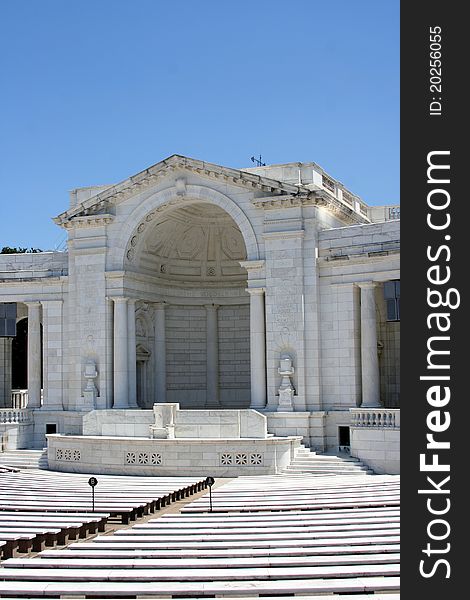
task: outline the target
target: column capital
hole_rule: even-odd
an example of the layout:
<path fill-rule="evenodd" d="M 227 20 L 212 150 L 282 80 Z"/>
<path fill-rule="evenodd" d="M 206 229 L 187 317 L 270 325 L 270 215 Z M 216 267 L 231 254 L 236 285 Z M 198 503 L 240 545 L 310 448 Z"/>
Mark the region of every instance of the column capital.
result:
<path fill-rule="evenodd" d="M 204 305 L 207 310 L 217 310 L 220 306 L 219 304 L 211 303 L 210 304 L 206 304 Z"/>
<path fill-rule="evenodd" d="M 41 306 L 41 301 L 37 300 L 33 300 L 35 301 L 27 301 L 23 302 L 25 305 L 32 308 Z"/>
<path fill-rule="evenodd" d="M 257 287 L 259 288 L 246 288 L 245 291 L 249 293 L 251 295 L 264 295 L 266 291 L 266 288 L 262 287 Z"/>
<path fill-rule="evenodd" d="M 379 282 L 373 281 L 367 281 L 363 282 L 355 282 L 358 287 L 362 289 L 371 289 L 376 288 Z"/>
<path fill-rule="evenodd" d="M 161 301 L 153 303 L 153 306 L 154 310 L 163 310 L 166 308 L 167 304 L 168 303 L 164 301 Z"/>
<path fill-rule="evenodd" d="M 122 303 L 127 303 L 129 299 L 129 298 L 122 296 L 112 296 L 108 298 L 113 301 L 117 304 Z"/>
<path fill-rule="evenodd" d="M 42 300 L 39 302 L 43 305 L 45 304 L 58 303 L 63 304 L 63 299 L 44 299 L 46 300 Z"/>
<path fill-rule="evenodd" d="M 265 261 L 264 259 L 262 260 L 249 260 L 239 261 L 240 266 L 245 269 L 249 272 L 254 272 L 262 270 L 265 266 Z"/>

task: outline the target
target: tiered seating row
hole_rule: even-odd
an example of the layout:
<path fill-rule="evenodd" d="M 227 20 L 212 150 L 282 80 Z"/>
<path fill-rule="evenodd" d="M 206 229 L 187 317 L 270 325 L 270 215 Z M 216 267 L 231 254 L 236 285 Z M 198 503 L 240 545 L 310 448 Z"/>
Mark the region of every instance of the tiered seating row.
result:
<path fill-rule="evenodd" d="M 304 474 L 302 477 L 289 477 L 289 485 L 285 485 L 285 476 L 247 477 L 239 478 L 213 491 L 212 498 L 213 512 L 227 512 L 278 511 L 332 509 L 363 507 L 399 506 L 399 478 L 392 476 L 358 476 L 352 481 L 350 477 L 344 476 L 322 477 Z M 182 508 L 183 513 L 207 512 L 211 506 L 207 495 Z"/>
<path fill-rule="evenodd" d="M 352 483 L 348 477 L 347 491 L 359 494 L 361 489 L 369 494 L 369 506 L 337 508 L 336 492 L 341 486 L 340 477 L 303 478 L 303 482 L 287 475 L 280 478 L 238 478 L 213 491 L 214 496 L 230 496 L 249 489 L 252 499 L 245 498 L 241 492 L 238 512 L 232 505 L 227 512 L 186 511 L 178 514 L 168 514 L 107 536 L 97 536 L 91 541 L 72 543 L 67 549 L 45 550 L 33 559 L 14 559 L 6 561 L 0 571 L 0 587 L 11 597 L 61 598 L 71 594 L 103 598 L 138 597 L 183 597 L 187 600 L 213 596 L 242 599 L 255 596 L 276 597 L 296 595 L 296 600 L 318 600 L 322 593 L 343 600 L 364 600 L 374 594 L 374 600 L 397 600 L 399 587 L 399 512 L 394 500 L 389 504 L 381 497 L 380 506 L 374 505 L 374 496 L 389 485 L 386 496 L 395 496 L 397 479 L 390 477 L 365 477 Z M 281 489 L 299 491 L 296 510 L 279 510 L 275 499 L 273 511 L 257 509 L 258 503 L 265 505 L 265 499 Z M 308 489 L 325 496 L 320 509 L 312 509 Z M 252 512 L 245 512 L 248 503 Z"/>
<path fill-rule="evenodd" d="M 91 489 L 88 484 L 89 476 L 29 470 L 28 472 L 0 473 L 0 550 L 2 558 L 8 558 L 18 553 L 39 552 L 46 546 L 63 545 L 78 538 L 83 538 L 98 531 L 104 531 L 106 520 L 118 518 L 125 524 L 145 514 L 151 513 L 172 502 L 183 498 L 206 487 L 205 480 L 199 478 L 153 477 L 146 478 L 107 476 L 99 476 L 99 482 L 95 490 L 95 512 L 92 512 Z"/>

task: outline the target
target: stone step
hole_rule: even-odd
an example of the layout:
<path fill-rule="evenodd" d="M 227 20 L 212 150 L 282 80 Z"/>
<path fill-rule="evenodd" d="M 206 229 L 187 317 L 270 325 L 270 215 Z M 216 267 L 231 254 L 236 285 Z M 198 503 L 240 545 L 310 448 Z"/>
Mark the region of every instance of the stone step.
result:
<path fill-rule="evenodd" d="M 359 462 L 333 461 L 321 461 L 313 459 L 301 458 L 295 458 L 291 464 L 306 465 L 315 465 L 319 467 L 337 467 L 335 466 L 354 468 L 358 467 L 362 467 L 365 465 Z"/>
<path fill-rule="evenodd" d="M 300 462 L 295 460 L 291 462 L 290 466 L 295 467 L 313 467 L 320 471 L 325 470 L 332 471 L 330 470 L 351 471 L 368 471 L 367 467 L 364 465 L 353 465 L 338 463 L 340 464 L 329 464 L 317 463 L 313 461 L 306 461 Z"/>
<path fill-rule="evenodd" d="M 289 466 L 281 471 L 286 474 L 297 473 L 323 474 L 340 475 L 365 475 L 363 474 L 372 475 L 374 472 L 371 470 L 347 470 L 338 468 L 336 469 L 324 469 L 322 470 L 318 469 L 314 466 L 310 467 L 306 466 L 303 467 L 299 466 Z"/>
<path fill-rule="evenodd" d="M 48 469 L 47 450 L 35 450 L 29 449 L 27 450 L 17 450 L 0 453 L 0 465 L 22 469 Z"/>
<path fill-rule="evenodd" d="M 294 460 L 312 460 L 317 462 L 334 463 L 351 463 L 353 464 L 361 462 L 357 458 L 351 457 L 340 457 L 327 455 L 315 454 L 305 454 L 295 454 Z"/>

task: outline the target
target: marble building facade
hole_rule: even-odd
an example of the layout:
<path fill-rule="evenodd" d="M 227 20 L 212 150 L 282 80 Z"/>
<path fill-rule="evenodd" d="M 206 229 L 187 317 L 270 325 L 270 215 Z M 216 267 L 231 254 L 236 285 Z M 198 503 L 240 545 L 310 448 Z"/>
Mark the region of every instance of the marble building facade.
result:
<path fill-rule="evenodd" d="M 238 170 L 174 155 L 118 184 L 78 189 L 70 193 L 70 207 L 53 220 L 68 233 L 68 251 L 17 255 L 0 255 L 0 303 L 16 303 L 18 320 L 27 328 L 23 384 L 15 384 L 11 375 L 20 340 L 0 339 L 0 411 L 28 409 L 26 444 L 41 447 L 46 432 L 81 435 L 84 414 L 92 410 L 150 410 L 155 403 L 179 403 L 183 409 L 256 409 L 267 416 L 269 432 L 279 436 L 300 435 L 308 446 L 321 450 L 340 446 L 341 428 L 350 428 L 354 410 L 393 411 L 399 408 L 399 210 L 397 206 L 370 207 L 314 163 L 295 163 Z M 280 360 L 290 360 L 291 374 L 283 380 Z"/>

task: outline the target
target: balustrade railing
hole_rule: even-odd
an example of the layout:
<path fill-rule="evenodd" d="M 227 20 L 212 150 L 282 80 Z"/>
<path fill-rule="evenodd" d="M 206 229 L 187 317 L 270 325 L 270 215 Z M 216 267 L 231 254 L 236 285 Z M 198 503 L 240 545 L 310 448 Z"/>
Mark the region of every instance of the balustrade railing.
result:
<path fill-rule="evenodd" d="M 369 409 L 355 408 L 350 410 L 351 416 L 351 427 L 382 428 L 400 429 L 400 409 L 375 409 L 373 408 Z"/>
<path fill-rule="evenodd" d="M 23 409 L 27 407 L 28 401 L 28 389 L 15 389 L 11 391 L 12 404 L 12 408 L 19 409 Z"/>
<path fill-rule="evenodd" d="M 10 424 L 14 423 L 18 424 L 27 423 L 31 422 L 31 412 L 25 409 L 1 408 L 0 411 L 0 424 Z"/>

